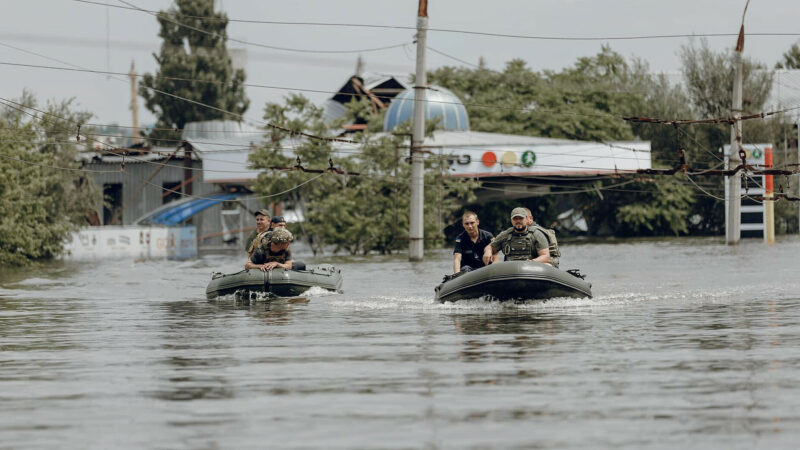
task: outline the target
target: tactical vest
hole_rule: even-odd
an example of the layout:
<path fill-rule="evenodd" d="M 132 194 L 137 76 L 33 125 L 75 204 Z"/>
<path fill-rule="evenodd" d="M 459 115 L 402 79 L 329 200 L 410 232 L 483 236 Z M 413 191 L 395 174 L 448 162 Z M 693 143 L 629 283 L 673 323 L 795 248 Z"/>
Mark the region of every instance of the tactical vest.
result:
<path fill-rule="evenodd" d="M 271 234 L 271 230 L 267 230 L 258 234 L 253 240 L 248 250 L 248 256 L 252 256 L 253 252 L 260 246 L 265 247 L 263 246 L 268 246 L 269 242 L 269 238 Z"/>
<path fill-rule="evenodd" d="M 559 246 L 557 241 L 555 232 L 553 229 L 549 229 L 542 227 L 537 224 L 534 224 L 530 227 L 540 231 L 544 234 L 547 239 L 549 245 L 549 249 L 551 258 L 559 258 L 561 255 Z"/>
<path fill-rule="evenodd" d="M 534 243 L 533 232 L 528 231 L 523 234 L 512 232 L 504 244 L 502 249 L 505 256 L 505 260 L 509 261 L 522 260 L 528 260 L 535 257 L 534 252 Z"/>

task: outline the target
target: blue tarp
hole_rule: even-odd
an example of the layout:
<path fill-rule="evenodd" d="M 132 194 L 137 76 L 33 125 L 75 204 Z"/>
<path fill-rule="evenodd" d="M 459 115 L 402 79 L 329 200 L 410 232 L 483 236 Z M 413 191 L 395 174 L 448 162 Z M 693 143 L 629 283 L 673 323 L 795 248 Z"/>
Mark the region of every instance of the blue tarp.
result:
<path fill-rule="evenodd" d="M 173 207 L 162 210 L 147 219 L 147 223 L 160 224 L 168 226 L 175 226 L 183 222 L 198 213 L 221 202 L 234 199 L 241 194 L 236 193 L 227 193 L 223 194 L 216 194 L 204 199 L 196 199 L 186 202 L 181 202 Z"/>

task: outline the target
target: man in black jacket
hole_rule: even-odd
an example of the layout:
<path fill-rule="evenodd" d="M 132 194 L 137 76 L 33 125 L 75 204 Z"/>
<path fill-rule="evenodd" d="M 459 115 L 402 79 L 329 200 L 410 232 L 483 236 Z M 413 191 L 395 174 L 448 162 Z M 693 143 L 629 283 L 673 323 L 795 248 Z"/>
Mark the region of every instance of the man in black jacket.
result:
<path fill-rule="evenodd" d="M 462 217 L 462 225 L 465 231 L 456 238 L 454 251 L 453 266 L 454 274 L 464 270 L 473 270 L 485 266 L 484 261 L 482 259 L 484 248 L 489 244 L 493 237 L 492 233 L 478 228 L 479 220 L 477 214 L 471 211 L 466 211 Z M 496 254 L 492 261 L 496 262 L 498 258 Z"/>

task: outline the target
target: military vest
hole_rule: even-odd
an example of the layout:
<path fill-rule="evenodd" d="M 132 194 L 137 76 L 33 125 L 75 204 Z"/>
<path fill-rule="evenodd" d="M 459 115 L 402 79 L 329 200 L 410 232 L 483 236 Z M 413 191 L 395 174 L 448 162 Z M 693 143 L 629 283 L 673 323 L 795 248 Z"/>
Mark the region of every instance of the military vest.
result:
<path fill-rule="evenodd" d="M 532 231 L 527 231 L 523 234 L 511 232 L 508 239 L 505 242 L 502 249 L 505 256 L 505 260 L 509 261 L 522 260 L 528 260 L 535 257 L 534 252 L 534 246 L 535 248 L 533 233 Z"/>
<path fill-rule="evenodd" d="M 547 239 L 549 245 L 549 249 L 551 258 L 559 258 L 561 255 L 560 249 L 557 240 L 555 232 L 553 229 L 549 229 L 542 227 L 537 224 L 533 224 L 530 228 L 536 229 L 540 231 L 544 234 Z"/>
<path fill-rule="evenodd" d="M 272 230 L 268 230 L 258 234 L 253 240 L 248 250 L 248 256 L 252 256 L 253 252 L 260 246 L 269 246 L 269 240 Z"/>

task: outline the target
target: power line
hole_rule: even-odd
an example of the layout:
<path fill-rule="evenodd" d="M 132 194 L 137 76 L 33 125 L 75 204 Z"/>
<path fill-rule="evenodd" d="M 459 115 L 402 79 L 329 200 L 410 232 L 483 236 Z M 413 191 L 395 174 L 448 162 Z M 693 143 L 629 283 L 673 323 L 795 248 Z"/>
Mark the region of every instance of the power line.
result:
<path fill-rule="evenodd" d="M 525 113 L 534 112 L 561 115 L 621 120 L 634 123 L 647 123 L 669 125 L 702 124 L 731 124 L 737 121 L 763 119 L 770 116 L 782 114 L 800 109 L 800 105 L 776 110 L 760 112 L 739 117 L 724 117 L 693 119 L 671 119 L 621 115 L 605 112 L 601 114 L 594 114 L 526 107 L 516 107 L 493 105 L 455 101 L 431 100 L 425 99 L 426 103 L 461 105 L 468 107 L 487 109 L 519 111 Z M 1 65 L 42 69 L 68 71 L 110 75 L 129 75 L 124 73 L 80 68 L 70 68 L 8 62 L 0 61 Z M 325 90 L 267 85 L 248 83 L 243 83 L 243 86 L 269 89 L 340 95 L 347 95 L 360 98 L 360 94 Z M 144 86 L 155 92 L 222 112 L 246 120 L 251 120 L 242 115 L 189 99 L 167 92 Z M 354 143 L 353 141 L 305 134 L 277 125 L 265 123 L 270 127 L 294 134 L 300 134 L 313 139 L 329 140 Z M 195 79 L 188 78 L 163 76 L 159 75 L 158 78 L 181 81 L 217 84 L 224 84 L 224 82 Z M 29 53 L 65 64 L 71 64 L 48 57 L 0 42 L 0 46 L 5 46 Z M 377 98 L 391 100 L 395 98 L 391 96 L 376 95 Z M 174 129 L 157 128 L 161 130 L 177 131 Z M 140 78 L 144 75 L 135 75 Z"/>
<path fill-rule="evenodd" d="M 338 138 L 333 138 L 318 136 L 308 133 L 301 132 L 270 123 L 258 120 L 250 119 L 241 114 L 236 113 L 210 105 L 183 97 L 151 87 L 143 86 L 154 92 L 194 104 L 221 112 L 225 114 L 234 116 L 238 118 L 242 121 L 247 121 L 252 123 L 256 123 L 292 134 L 298 134 L 313 139 L 325 141 L 344 142 L 355 143 L 354 141 Z M 54 58 L 7 44 L 0 43 L 0 45 L 30 54 L 61 63 L 66 65 L 84 70 L 89 70 L 82 67 Z M 128 84 L 128 81 L 112 76 L 113 79 Z"/>
<path fill-rule="evenodd" d="M 274 50 L 301 53 L 334 54 L 359 53 L 364 53 L 380 51 L 402 47 L 412 42 L 407 42 L 379 47 L 349 50 L 317 50 L 283 47 L 252 42 L 226 36 L 211 32 L 179 22 L 169 17 L 161 16 L 165 20 L 181 27 L 207 35 L 224 39 L 246 45 Z M 120 2 L 134 9 L 154 16 L 159 18 L 159 14 L 146 10 L 142 9 L 135 5 L 124 0 L 117 0 Z"/>
<path fill-rule="evenodd" d="M 493 37 L 538 40 L 563 41 L 603 41 L 690 38 L 713 37 L 728 37 L 737 36 L 737 33 L 689 33 L 621 36 L 564 36 L 530 35 L 488 32 L 469 30 L 438 28 L 428 28 L 427 31 Z M 331 22 L 291 21 L 274 21 L 251 19 L 241 19 L 186 15 L 187 18 L 212 21 L 226 20 L 233 23 L 242 23 L 272 25 L 295 26 L 337 27 L 407 30 L 416 32 L 416 27 L 412 26 L 370 24 L 358 23 Z M 143 9 L 122 1 L 121 2 L 131 6 L 109 5 L 95 1 L 83 0 L 72 0 L 77 2 L 142 12 L 150 14 L 156 14 L 160 11 Z M 800 36 L 800 33 L 790 32 L 757 32 L 755 33 L 748 33 L 748 37 L 755 36 L 770 37 L 793 36 Z"/>

